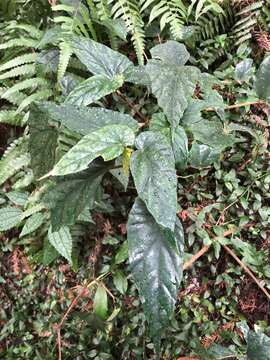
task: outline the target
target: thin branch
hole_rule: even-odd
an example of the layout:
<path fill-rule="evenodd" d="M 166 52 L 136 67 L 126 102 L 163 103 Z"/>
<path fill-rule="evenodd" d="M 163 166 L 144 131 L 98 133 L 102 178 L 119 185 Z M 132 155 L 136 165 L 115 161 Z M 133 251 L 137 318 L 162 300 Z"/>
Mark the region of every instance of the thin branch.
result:
<path fill-rule="evenodd" d="M 240 259 L 228 246 L 224 245 L 223 244 L 224 249 L 231 255 L 242 268 L 253 280 L 257 285 L 263 292 L 270 301 L 270 295 L 268 291 L 265 288 L 259 281 L 251 271 Z"/>
<path fill-rule="evenodd" d="M 183 270 L 185 270 L 192 266 L 195 261 L 196 261 L 208 251 L 211 246 L 211 245 L 206 245 L 202 247 L 199 252 L 198 252 L 189 259 L 183 266 Z M 225 231 L 223 235 L 225 237 L 232 235 L 232 231 L 230 230 L 226 231 Z"/>
<path fill-rule="evenodd" d="M 240 259 L 234 252 L 234 251 L 227 246 L 222 244 L 223 247 L 229 255 L 231 255 L 235 260 L 241 267 L 252 279 L 262 291 L 270 301 L 270 294 L 251 271 Z M 211 246 L 203 246 L 199 252 L 194 255 L 184 264 L 183 269 L 184 271 L 188 268 L 197 260 L 203 255 L 207 252 L 210 247 Z M 226 237 L 232 234 L 232 230 L 229 230 L 224 232 L 223 236 Z"/>
<path fill-rule="evenodd" d="M 136 105 L 130 101 L 126 95 L 122 93 L 118 90 L 117 89 L 116 94 L 119 96 L 125 101 L 129 108 L 133 110 L 138 117 L 143 121 L 143 125 L 142 123 L 140 123 L 140 127 L 141 127 L 145 126 L 148 122 L 148 119 L 143 113 L 136 109 Z"/>
<path fill-rule="evenodd" d="M 253 101 L 247 102 L 239 103 L 231 105 L 225 106 L 224 110 L 229 110 L 238 108 L 248 106 L 259 104 L 265 104 L 265 102 L 261 100 L 255 100 L 257 101 Z M 205 111 L 215 111 L 215 108 L 211 107 L 207 108 L 206 107 Z"/>

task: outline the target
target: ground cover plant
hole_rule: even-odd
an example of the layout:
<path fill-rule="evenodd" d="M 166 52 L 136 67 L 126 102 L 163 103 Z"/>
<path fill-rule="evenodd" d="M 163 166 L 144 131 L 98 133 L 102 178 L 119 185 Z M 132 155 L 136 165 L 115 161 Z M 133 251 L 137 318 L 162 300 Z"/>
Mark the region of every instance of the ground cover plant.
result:
<path fill-rule="evenodd" d="M 270 70 L 269 9 L 268 2 L 242 1 L 114 1 L 7 1 L 1 5 L 0 88 L 1 103 L 0 116 L 2 157 L 0 161 L 1 300 L 3 304 L 1 315 L 0 349 L 2 358 L 35 359 L 144 359 L 151 358 L 174 359 L 268 359 L 270 351 L 269 326 L 269 183 L 269 132 Z"/>

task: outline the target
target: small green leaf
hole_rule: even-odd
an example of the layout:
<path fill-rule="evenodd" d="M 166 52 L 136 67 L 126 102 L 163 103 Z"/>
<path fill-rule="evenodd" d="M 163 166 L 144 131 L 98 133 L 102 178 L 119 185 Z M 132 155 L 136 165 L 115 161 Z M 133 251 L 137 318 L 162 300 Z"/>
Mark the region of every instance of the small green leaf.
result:
<path fill-rule="evenodd" d="M 42 224 L 44 220 L 44 215 L 41 213 L 37 213 L 35 214 L 34 214 L 27 219 L 20 234 L 20 238 L 33 232 L 37 230 Z"/>
<path fill-rule="evenodd" d="M 79 84 L 68 96 L 65 101 L 67 103 L 71 103 L 80 106 L 86 106 L 117 90 L 118 88 L 122 86 L 124 79 L 123 75 L 117 75 L 113 78 L 109 78 L 103 75 L 96 75 Z"/>
<path fill-rule="evenodd" d="M 217 121 L 210 121 L 205 119 L 201 119 L 198 123 L 194 123 L 189 125 L 188 129 L 192 132 L 194 139 L 198 141 L 211 147 L 221 151 L 228 147 L 232 146 L 235 142 L 235 136 L 229 133 L 223 126 L 221 122 Z"/>
<path fill-rule="evenodd" d="M 126 293 L 128 285 L 127 279 L 123 272 L 119 270 L 113 275 L 113 282 L 117 290 L 123 295 Z"/>
<path fill-rule="evenodd" d="M 25 192 L 16 191 L 12 191 L 6 194 L 6 195 L 10 201 L 16 205 L 23 206 L 25 205 L 28 199 L 29 195 L 29 193 Z"/>
<path fill-rule="evenodd" d="M 236 78 L 241 81 L 245 81 L 249 79 L 252 74 L 252 68 L 253 60 L 249 58 L 246 58 L 236 65 L 235 72 Z"/>
<path fill-rule="evenodd" d="M 21 221 L 21 217 L 23 212 L 21 209 L 9 206 L 5 207 L 0 209 L 0 231 L 6 231 L 14 227 L 20 223 Z"/>
<path fill-rule="evenodd" d="M 94 301 L 93 305 L 94 311 L 100 318 L 105 319 L 106 319 L 108 310 L 108 304 L 107 293 L 103 286 L 101 285 L 99 285 L 97 289 L 94 297 Z"/>
<path fill-rule="evenodd" d="M 165 136 L 156 132 L 147 131 L 139 135 L 136 140 L 136 147 L 139 149 L 133 153 L 131 159 L 131 170 L 139 197 L 145 202 L 148 209 L 159 225 L 174 231 L 175 226 L 175 219 L 177 208 L 177 197 L 176 190 L 177 182 L 174 157 L 171 147 Z M 165 210 L 166 216 L 163 215 Z"/>
<path fill-rule="evenodd" d="M 48 233 L 48 239 L 49 241 L 59 253 L 62 256 L 68 260 L 71 265 L 72 263 L 72 258 L 71 260 L 72 250 L 72 239 L 69 228 L 67 226 L 63 226 L 57 231 L 53 232 L 51 227 L 49 228 Z"/>
<path fill-rule="evenodd" d="M 258 71 L 256 75 L 255 88 L 256 91 L 259 98 L 264 99 L 270 102 L 270 56 L 267 56 L 261 64 Z"/>
<path fill-rule="evenodd" d="M 110 126 L 106 126 L 83 137 L 69 152 L 65 154 L 52 170 L 49 175 L 56 176 L 69 174 L 79 172 L 87 168 L 90 163 L 95 159 L 101 155 L 105 161 L 108 161 L 114 159 L 122 154 L 126 146 L 132 146 L 135 138 L 134 132 L 128 127 L 123 125 L 114 125 Z"/>
<path fill-rule="evenodd" d="M 150 332 L 154 340 L 157 353 L 159 354 L 162 331 L 167 325 L 173 314 L 179 285 L 182 278 L 183 246 L 183 227 L 177 218 L 174 233 L 177 252 L 167 238 L 164 232 L 148 211 L 143 201 L 137 198 L 130 213 L 127 227 L 130 268 L 140 295 L 148 322 L 150 327 Z"/>
<path fill-rule="evenodd" d="M 193 142 L 189 155 L 189 162 L 191 166 L 197 168 L 206 167 L 212 164 L 217 161 L 218 161 L 220 155 L 220 151 L 212 148 L 207 145 L 201 144 L 196 143 L 198 142 Z"/>
<path fill-rule="evenodd" d="M 128 258 L 128 244 L 126 240 L 120 247 L 120 248 L 117 253 L 115 257 L 115 264 L 119 264 L 127 260 Z"/>

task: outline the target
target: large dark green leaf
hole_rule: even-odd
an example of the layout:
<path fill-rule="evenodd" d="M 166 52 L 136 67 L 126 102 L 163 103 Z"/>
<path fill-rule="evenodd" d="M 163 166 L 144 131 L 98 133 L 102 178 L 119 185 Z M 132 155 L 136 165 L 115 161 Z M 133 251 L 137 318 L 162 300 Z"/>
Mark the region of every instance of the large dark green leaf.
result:
<path fill-rule="evenodd" d="M 165 136 L 156 132 L 148 131 L 139 135 L 136 141 L 136 146 L 138 150 L 133 153 L 131 159 L 131 170 L 134 180 L 136 188 L 140 197 L 146 204 L 148 209 L 158 224 L 173 231 L 175 226 L 175 218 L 177 207 L 177 196 L 176 191 L 177 181 L 175 167 L 174 156 L 170 144 Z"/>
<path fill-rule="evenodd" d="M 270 56 L 267 56 L 261 64 L 257 73 L 256 77 L 255 88 L 258 96 L 262 99 L 264 99 L 270 102 Z"/>
<path fill-rule="evenodd" d="M 70 129 L 79 133 L 83 135 L 86 135 L 107 125 L 125 125 L 135 130 L 138 128 L 138 124 L 131 116 L 114 111 L 101 108 L 95 108 L 79 107 L 75 105 L 71 104 L 64 104 L 58 105 L 52 102 L 42 102 L 37 105 L 37 110 L 47 115 L 46 117 L 59 122 Z"/>
<path fill-rule="evenodd" d="M 183 229 L 179 220 L 177 219 L 174 231 L 175 239 L 178 249 L 178 254 L 167 238 L 163 231 L 148 211 L 143 201 L 137 198 L 130 213 L 127 228 L 128 239 L 129 257 L 132 275 L 139 290 L 146 316 L 150 326 L 150 331 L 155 341 L 157 352 L 159 352 L 159 346 L 162 330 L 167 326 L 168 322 L 172 316 L 177 296 L 177 292 L 182 276 L 183 236 Z M 164 217 L 167 209 L 163 207 Z"/>
<path fill-rule="evenodd" d="M 64 225 L 73 225 L 86 206 L 92 209 L 96 197 L 96 193 L 104 173 L 108 170 L 112 163 L 106 163 L 98 161 L 92 163 L 88 169 L 80 173 L 56 178 L 54 183 L 51 184 L 42 200 L 48 204 L 51 210 L 51 222 L 53 230 L 55 230 Z"/>
<path fill-rule="evenodd" d="M 109 78 L 103 75 L 96 75 L 86 80 L 81 83 L 72 91 L 70 93 L 66 99 L 65 103 L 71 103 L 80 106 L 86 106 L 117 90 L 118 88 L 122 86 L 124 78 L 123 75 L 117 75 L 113 78 Z"/>
<path fill-rule="evenodd" d="M 163 113 L 158 113 L 153 115 L 150 124 L 150 130 L 158 131 L 165 135 L 171 143 L 172 148 L 174 153 L 175 160 L 175 164 L 176 168 L 180 170 L 185 168 L 187 163 L 188 155 L 188 139 L 184 129 L 180 126 L 178 126 L 174 129 L 171 129 L 170 125 L 167 120 Z"/>
<path fill-rule="evenodd" d="M 185 65 L 185 64 L 188 60 L 190 56 L 185 46 L 185 45 L 179 43 L 179 42 L 172 40 L 170 40 L 165 43 L 156 45 L 155 47 L 151 48 L 150 52 L 152 56 L 153 59 L 158 59 L 163 61 L 164 63 L 172 65 Z"/>
<path fill-rule="evenodd" d="M 170 123 L 174 128 L 178 125 L 181 118 L 191 99 L 195 89 L 196 83 L 199 79 L 200 72 L 197 68 L 190 66 L 178 66 L 163 64 L 157 61 L 153 61 L 146 64 L 146 69 L 151 81 L 152 92 L 157 98 L 159 106 L 162 108 Z"/>
<path fill-rule="evenodd" d="M 87 168 L 92 161 L 100 156 L 106 161 L 111 160 L 121 155 L 126 147 L 133 145 L 135 137 L 134 132 L 129 127 L 122 125 L 112 125 L 110 126 L 106 126 L 91 133 L 85 136 L 69 151 L 64 155 L 49 174 L 49 175 L 54 176 L 65 175 L 82 171 Z"/>
<path fill-rule="evenodd" d="M 260 332 L 254 333 L 256 332 L 250 331 L 249 330 L 247 341 L 247 359 L 250 360 L 270 360 L 270 338 L 264 334 Z"/>
<path fill-rule="evenodd" d="M 113 77 L 116 75 L 123 74 L 129 71 L 133 67 L 133 63 L 125 56 L 117 52 L 102 44 L 96 42 L 90 39 L 83 38 L 78 36 L 72 39 L 72 44 L 73 50 L 76 55 L 80 60 L 87 68 L 91 73 L 105 75 L 109 77 Z"/>
<path fill-rule="evenodd" d="M 47 112 L 42 109 L 39 105 L 34 104 L 31 108 L 29 119 L 29 130 L 30 132 L 29 149 L 31 157 L 31 167 L 36 177 L 39 177 L 51 170 L 55 162 L 55 155 L 57 146 L 58 130 L 54 124 L 50 123 L 50 119 L 48 117 Z"/>

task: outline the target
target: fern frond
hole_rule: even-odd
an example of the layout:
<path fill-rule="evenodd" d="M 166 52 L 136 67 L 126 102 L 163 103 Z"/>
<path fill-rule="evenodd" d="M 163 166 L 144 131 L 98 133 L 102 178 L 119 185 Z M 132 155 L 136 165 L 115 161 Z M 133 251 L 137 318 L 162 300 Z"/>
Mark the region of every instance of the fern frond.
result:
<path fill-rule="evenodd" d="M 46 90 L 41 90 L 36 92 L 29 96 L 24 99 L 18 108 L 16 112 L 17 114 L 22 112 L 24 110 L 32 103 L 35 101 L 47 100 L 52 94 L 52 91 L 48 89 L 44 89 Z"/>
<path fill-rule="evenodd" d="M 22 65 L 35 62 L 37 58 L 37 54 L 33 53 L 28 53 L 30 54 L 25 54 L 17 57 L 5 63 L 0 66 L 0 72 L 16 67 Z"/>
<path fill-rule="evenodd" d="M 33 75 L 35 72 L 35 65 L 33 64 L 28 64 L 17 67 L 16 67 L 9 71 L 4 73 L 5 74 L 0 75 L 0 80 L 8 79 L 13 78 L 18 76 Z"/>
<path fill-rule="evenodd" d="M 22 90 L 24 90 L 28 88 L 35 88 L 48 85 L 48 81 L 42 78 L 31 78 L 22 81 L 16 84 L 11 87 L 5 92 L 2 95 L 3 98 L 7 98 L 8 97 L 12 94 Z"/>
<path fill-rule="evenodd" d="M 33 38 L 36 39 L 40 39 L 43 33 L 41 30 L 40 30 L 35 26 L 27 24 L 15 24 L 13 27 L 13 29 L 19 29 L 23 30 Z"/>
<path fill-rule="evenodd" d="M 3 50 L 16 47 L 23 47 L 34 48 L 37 46 L 38 42 L 38 41 L 33 39 L 27 38 L 17 38 L 8 41 L 2 44 L 0 44 L 0 50 Z"/>
<path fill-rule="evenodd" d="M 68 64 L 73 52 L 72 48 L 69 42 L 67 41 L 62 41 L 59 46 L 60 50 L 59 59 L 58 70 L 57 79 L 58 77 L 58 82 L 62 79 L 65 73 L 68 66 Z"/>
<path fill-rule="evenodd" d="M 0 186 L 7 180 L 17 173 L 20 170 L 30 164 L 30 157 L 28 151 L 28 139 L 24 136 L 14 141 L 9 147 L 8 147 L 0 161 Z"/>
<path fill-rule="evenodd" d="M 139 64 L 142 65 L 144 61 L 143 57 L 145 45 L 145 39 L 144 24 L 138 3 L 138 1 L 134 0 L 110 0 L 109 3 L 115 3 L 112 8 L 111 11 L 114 18 L 120 18 L 124 20 L 127 28 L 131 35 L 131 40 L 132 40 Z"/>
<path fill-rule="evenodd" d="M 0 96 L 1 98 L 6 100 L 12 104 L 15 105 L 19 106 L 21 102 L 25 99 L 26 95 L 18 91 L 18 92 L 8 95 L 9 96 L 4 95 L 7 90 L 6 88 L 5 91 L 1 90 L 0 92 Z"/>
<path fill-rule="evenodd" d="M 14 126 L 21 126 L 22 124 L 22 118 L 16 114 L 16 111 L 12 110 L 3 110 L 1 111 L 0 112 L 0 123 L 6 124 Z"/>

